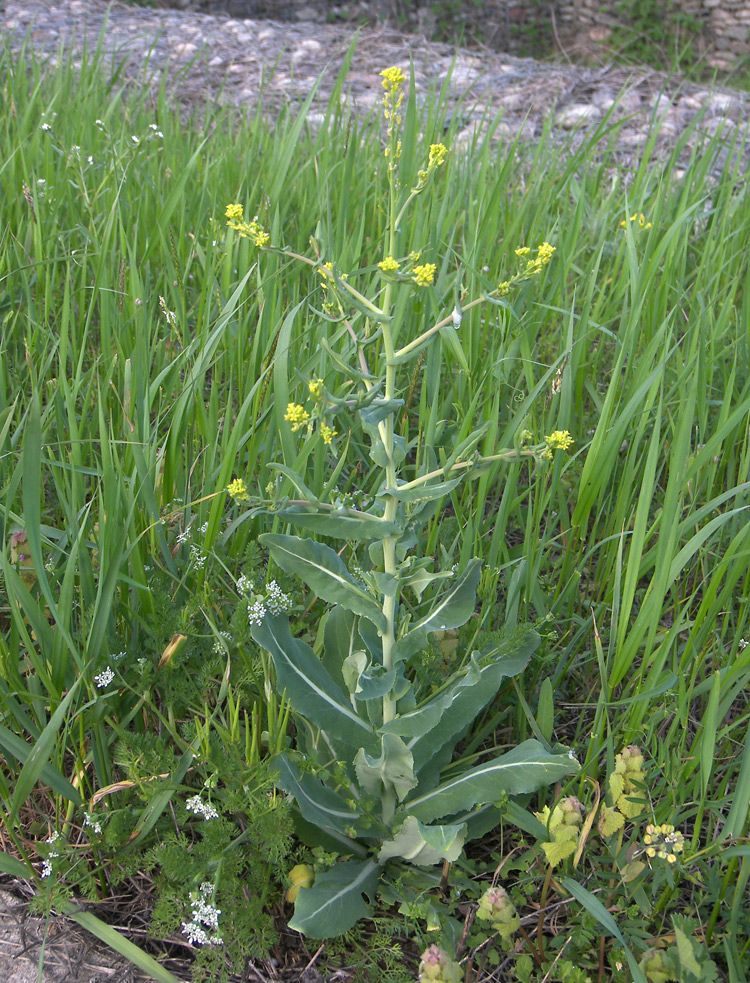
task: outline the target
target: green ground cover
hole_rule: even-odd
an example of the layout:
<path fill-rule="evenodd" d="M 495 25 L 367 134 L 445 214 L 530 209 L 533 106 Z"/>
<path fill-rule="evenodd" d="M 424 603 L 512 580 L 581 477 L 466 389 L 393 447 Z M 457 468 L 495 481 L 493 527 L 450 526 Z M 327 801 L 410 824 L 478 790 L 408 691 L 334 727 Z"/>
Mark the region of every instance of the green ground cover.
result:
<path fill-rule="evenodd" d="M 422 112 L 391 77 L 390 120 L 346 118 L 336 92 L 320 127 L 292 109 L 271 121 L 208 106 L 186 121 L 166 101 L 131 93 L 96 53 L 47 71 L 30 55 L 2 55 L 0 278 L 0 574 L 1 871 L 36 886 L 36 905 L 66 912 L 162 980 L 172 980 L 164 955 L 192 941 L 195 978 L 218 980 L 273 951 L 305 965 L 324 939 L 319 969 L 350 966 L 353 979 L 746 981 L 750 956 L 748 811 L 750 804 L 748 593 L 750 419 L 747 190 L 739 143 L 682 138 L 669 161 L 654 161 L 652 140 L 632 171 L 614 165 L 618 124 L 606 118 L 576 151 L 545 135 L 535 147 L 491 141 L 494 121 L 471 147 L 455 148 L 443 93 L 430 92 Z M 154 944 L 127 948 L 107 898 L 147 895 Z"/>

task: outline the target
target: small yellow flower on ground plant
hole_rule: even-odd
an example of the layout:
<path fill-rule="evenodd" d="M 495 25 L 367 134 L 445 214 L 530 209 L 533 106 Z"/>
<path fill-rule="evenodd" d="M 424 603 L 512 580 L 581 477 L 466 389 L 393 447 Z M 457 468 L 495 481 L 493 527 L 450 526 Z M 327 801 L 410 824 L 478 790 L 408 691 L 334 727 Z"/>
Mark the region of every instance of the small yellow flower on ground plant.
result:
<path fill-rule="evenodd" d="M 228 485 L 227 490 L 228 494 L 237 502 L 249 501 L 249 495 L 244 481 L 240 478 L 236 478 Z"/>
<path fill-rule="evenodd" d="M 682 833 L 675 830 L 674 826 L 667 824 L 656 826 L 649 824 L 646 828 L 646 832 L 644 836 L 645 852 L 651 858 L 665 859 L 671 864 L 675 863 L 677 859 L 676 855 L 682 852 L 684 848 L 684 837 Z"/>
<path fill-rule="evenodd" d="M 432 284 L 434 280 L 434 276 L 436 269 L 436 264 L 431 264 L 426 264 L 414 267 L 413 271 L 416 283 L 420 286 L 427 286 Z"/>
<path fill-rule="evenodd" d="M 309 420 L 310 416 L 302 405 L 290 402 L 287 407 L 284 419 L 292 424 L 292 431 L 296 432 Z"/>
<path fill-rule="evenodd" d="M 324 384 L 324 380 L 317 378 L 319 379 L 311 379 L 308 383 L 308 388 L 310 393 L 313 398 L 318 399 L 322 395 Z"/>
<path fill-rule="evenodd" d="M 240 221 L 243 219 L 244 207 L 240 204 L 228 204 L 226 207 L 226 218 L 235 221 Z"/>
<path fill-rule="evenodd" d="M 391 273 L 395 272 L 399 269 L 400 265 L 392 256 L 388 256 L 383 260 L 378 263 L 379 268 L 386 273 Z"/>

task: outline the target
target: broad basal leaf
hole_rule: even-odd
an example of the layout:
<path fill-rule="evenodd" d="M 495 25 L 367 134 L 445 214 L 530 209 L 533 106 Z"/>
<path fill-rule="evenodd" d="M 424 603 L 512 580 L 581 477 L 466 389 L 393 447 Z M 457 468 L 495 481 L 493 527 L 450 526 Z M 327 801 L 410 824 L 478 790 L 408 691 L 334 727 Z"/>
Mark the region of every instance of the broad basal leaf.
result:
<path fill-rule="evenodd" d="M 435 602 L 430 612 L 417 622 L 405 636 L 398 640 L 394 648 L 394 657 L 396 661 L 408 659 L 412 655 L 423 648 L 430 632 L 460 627 L 467 622 L 474 610 L 476 601 L 476 592 L 481 570 L 481 560 L 475 559 L 470 561 L 466 568 L 460 575 Z"/>
<path fill-rule="evenodd" d="M 275 562 L 288 573 L 296 575 L 320 598 L 334 604 L 340 604 L 348 610 L 367 617 L 381 630 L 385 630 L 386 622 L 381 609 L 365 588 L 351 576 L 343 562 L 335 551 L 324 545 L 312 540 L 278 534 L 264 534 L 259 537 L 260 544 L 269 548 Z"/>
<path fill-rule="evenodd" d="M 424 822 L 430 822 L 444 816 L 457 814 L 475 805 L 498 800 L 502 794 L 515 795 L 533 792 L 544 785 L 548 785 L 578 770 L 578 763 L 569 754 L 554 754 L 547 751 L 536 740 L 527 740 L 511 751 L 477 767 L 473 768 L 430 791 L 407 801 L 405 805 L 409 812 Z"/>
<path fill-rule="evenodd" d="M 335 744 L 345 744 L 352 748 L 376 748 L 379 742 L 371 725 L 356 714 L 343 690 L 335 683 L 310 646 L 290 635 L 288 619 L 285 615 L 274 616 L 266 614 L 262 623 L 251 627 L 252 638 L 270 653 L 276 670 L 278 691 L 285 691 L 293 710 L 327 733 L 330 741 Z"/>
<path fill-rule="evenodd" d="M 412 863 L 423 866 L 430 866 L 446 860 L 452 862 L 459 858 L 466 838 L 466 824 L 450 825 L 428 826 L 420 822 L 413 816 L 408 816 L 398 829 L 393 839 L 384 842 L 378 857 L 381 864 L 392 858 L 402 858 Z"/>
<path fill-rule="evenodd" d="M 381 868 L 374 860 L 356 861 L 340 862 L 328 871 L 317 875 L 313 887 L 301 889 L 296 900 L 294 915 L 288 926 L 310 938 L 326 938 L 342 934 L 347 931 L 360 919 L 371 915 L 371 903 L 375 898 Z M 362 896 L 367 895 L 370 903 Z"/>
<path fill-rule="evenodd" d="M 294 797 L 304 819 L 321 829 L 333 830 L 348 836 L 347 829 L 352 827 L 361 816 L 361 812 L 352 810 L 341 797 L 311 774 L 301 772 L 292 756 L 284 752 L 272 759 L 271 768 L 279 773 L 275 784 Z"/>

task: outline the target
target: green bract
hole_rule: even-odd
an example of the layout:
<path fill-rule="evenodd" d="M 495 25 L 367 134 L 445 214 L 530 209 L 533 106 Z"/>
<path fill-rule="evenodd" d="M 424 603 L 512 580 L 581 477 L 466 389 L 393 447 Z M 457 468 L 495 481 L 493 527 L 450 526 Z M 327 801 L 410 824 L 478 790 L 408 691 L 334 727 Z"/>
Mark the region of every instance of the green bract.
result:
<path fill-rule="evenodd" d="M 296 800 L 302 834 L 312 845 L 321 844 L 347 858 L 298 892 L 291 927 L 313 937 L 337 936 L 369 913 L 381 873 L 389 862 L 426 866 L 457 860 L 466 842 L 497 823 L 499 799 L 531 793 L 578 770 L 574 758 L 532 740 L 444 777 L 456 746 L 480 713 L 493 701 L 503 680 L 521 673 L 540 643 L 537 633 L 523 626 L 486 649 L 466 654 L 436 692 L 423 699 L 414 689 L 412 666 L 434 634 L 463 627 L 474 613 L 482 562 L 472 558 L 459 569 L 434 570 L 430 559 L 415 556 L 421 529 L 438 512 L 441 500 L 490 461 L 551 457 L 550 447 L 506 449 L 481 457 L 476 448 L 486 440 L 486 425 L 459 439 L 443 463 L 407 464 L 407 448 L 397 429 L 415 360 L 441 338 L 464 365 L 458 332 L 463 312 L 479 302 L 450 296 L 450 314 L 398 349 L 396 345 L 406 303 L 416 291 L 433 290 L 436 264 L 415 265 L 420 256 L 394 261 L 408 252 L 399 241 L 400 219 L 413 200 L 435 182 L 429 180 L 448 152 L 435 144 L 415 187 L 402 193 L 399 175 L 402 74 L 394 69 L 384 76 L 390 219 L 372 300 L 364 296 L 334 264 L 298 258 L 317 268 L 326 297 L 325 313 L 347 324 L 352 365 L 326 345 L 323 352 L 347 378 L 346 399 L 324 393 L 322 379 L 308 384 L 315 401 L 313 417 L 299 404 L 289 403 L 285 419 L 295 433 L 304 425 L 309 436 L 319 429 L 327 446 L 336 432 L 325 422 L 342 409 L 359 419 L 376 473 L 368 509 L 357 509 L 312 495 L 300 467 L 275 466 L 302 498 L 273 504 L 273 514 L 288 524 L 334 541 L 360 544 L 357 565 L 349 568 L 341 557 L 349 552 L 302 536 L 268 534 L 258 537 L 279 568 L 300 578 L 314 594 L 331 605 L 324 630 L 322 659 L 308 644 L 292 635 L 288 614 L 268 612 L 253 621 L 252 638 L 272 656 L 278 690 L 284 692 L 298 720 L 298 747 L 275 757 L 279 785 Z M 555 248 L 543 243 L 534 273 L 548 262 Z M 373 334 L 381 340 L 377 370 L 370 365 Z M 322 232 L 312 243 L 322 250 Z"/>

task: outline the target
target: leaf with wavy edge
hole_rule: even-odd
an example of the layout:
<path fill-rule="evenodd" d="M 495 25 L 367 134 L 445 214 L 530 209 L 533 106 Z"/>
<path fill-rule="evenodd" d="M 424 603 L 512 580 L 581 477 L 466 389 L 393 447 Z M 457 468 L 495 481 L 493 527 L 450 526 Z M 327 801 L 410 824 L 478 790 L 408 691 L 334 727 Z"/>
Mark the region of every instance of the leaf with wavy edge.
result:
<path fill-rule="evenodd" d="M 423 866 L 430 866 L 445 860 L 455 862 L 460 856 L 466 837 L 467 824 L 431 826 L 427 826 L 412 816 L 408 816 L 397 830 L 393 839 L 384 842 L 378 856 L 380 863 L 393 858 L 402 858 L 411 863 Z"/>

